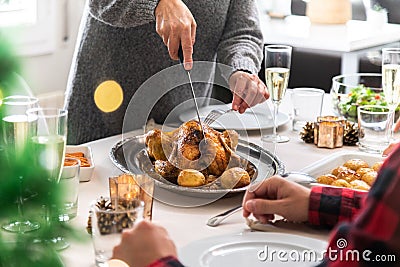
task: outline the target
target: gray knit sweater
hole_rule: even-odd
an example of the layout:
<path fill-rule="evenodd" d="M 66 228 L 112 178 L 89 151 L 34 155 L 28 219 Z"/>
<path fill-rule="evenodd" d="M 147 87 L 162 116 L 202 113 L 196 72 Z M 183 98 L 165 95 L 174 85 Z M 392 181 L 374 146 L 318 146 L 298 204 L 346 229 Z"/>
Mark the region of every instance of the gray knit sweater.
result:
<path fill-rule="evenodd" d="M 77 144 L 121 133 L 124 117 L 129 116 L 130 120 L 135 121 L 135 114 L 124 114 L 131 99 L 140 86 L 149 78 L 160 71 L 179 63 L 170 59 L 167 49 L 155 30 L 154 10 L 157 4 L 158 0 L 90 0 L 88 5 L 84 12 L 69 78 L 66 96 L 66 107 L 69 111 L 68 128 L 68 144 Z M 254 0 L 184 0 L 197 22 L 197 30 L 193 56 L 195 69 L 197 61 L 219 62 L 231 66 L 233 71 L 241 69 L 255 73 L 259 71 L 262 58 L 262 35 L 259 28 L 258 13 Z M 116 111 L 107 113 L 100 111 L 95 104 L 93 94 L 99 84 L 107 80 L 113 80 L 118 82 L 123 89 L 124 95 L 123 103 Z M 191 98 L 190 89 L 180 86 L 167 93 L 156 103 L 149 116 L 154 118 L 159 123 L 163 121 L 171 110 L 183 101 Z M 196 96 L 210 97 L 215 68 L 207 68 L 208 82 L 203 84 L 195 84 Z M 134 126 L 139 127 L 145 122 L 138 121 Z"/>

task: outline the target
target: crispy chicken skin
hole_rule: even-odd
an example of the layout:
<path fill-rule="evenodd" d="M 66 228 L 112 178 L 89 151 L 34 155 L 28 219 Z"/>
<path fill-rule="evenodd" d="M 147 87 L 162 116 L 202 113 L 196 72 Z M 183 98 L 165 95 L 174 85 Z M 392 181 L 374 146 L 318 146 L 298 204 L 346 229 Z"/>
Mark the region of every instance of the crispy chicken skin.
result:
<path fill-rule="evenodd" d="M 206 142 L 202 142 L 203 136 L 200 125 L 197 121 L 192 120 L 184 123 L 177 129 L 172 132 L 164 133 L 159 130 L 152 130 L 146 136 L 146 144 L 148 153 L 151 158 L 158 160 L 167 160 L 179 169 L 193 169 L 206 172 L 210 175 L 220 176 L 227 169 L 233 151 L 237 144 L 238 134 L 233 131 L 226 131 L 222 133 L 211 128 L 207 125 L 203 124 L 204 133 L 206 138 Z M 169 178 L 175 176 L 175 169 L 171 168 L 158 168 L 160 172 L 155 168 L 157 172 L 163 176 Z M 162 141 L 165 147 L 170 148 L 171 152 L 163 150 Z M 166 173 L 165 171 L 171 169 L 173 173 Z M 157 164 L 161 167 L 161 163 Z M 167 145 L 165 142 L 169 142 Z"/>
<path fill-rule="evenodd" d="M 176 135 L 171 138 L 176 142 L 176 147 L 177 147 L 175 156 L 177 161 L 177 166 L 179 166 L 183 169 L 187 169 L 189 168 L 201 170 L 207 168 L 209 174 L 219 176 L 224 172 L 229 162 L 231 151 L 227 151 L 223 143 L 226 139 L 223 139 L 223 134 L 211 128 L 207 125 L 203 124 L 204 133 L 207 141 L 200 144 L 203 138 L 200 125 L 197 121 L 190 121 L 181 125 Z"/>

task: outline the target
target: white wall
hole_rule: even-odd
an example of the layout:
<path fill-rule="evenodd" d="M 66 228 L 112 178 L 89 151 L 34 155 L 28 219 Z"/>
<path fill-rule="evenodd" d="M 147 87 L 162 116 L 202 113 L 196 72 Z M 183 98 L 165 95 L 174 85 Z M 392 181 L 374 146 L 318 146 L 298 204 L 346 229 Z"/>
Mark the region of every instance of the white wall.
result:
<path fill-rule="evenodd" d="M 59 95 L 64 93 L 70 66 L 75 46 L 77 32 L 79 27 L 85 0 L 56 0 L 57 3 L 55 13 L 56 11 L 56 48 L 53 53 L 45 55 L 24 57 L 22 58 L 23 70 L 22 75 L 32 90 L 34 95 L 38 96 L 43 95 L 51 95 L 55 94 Z M 64 42 L 63 38 L 67 33 L 68 40 Z M 68 14 L 66 19 L 66 9 L 65 5 L 67 5 Z"/>

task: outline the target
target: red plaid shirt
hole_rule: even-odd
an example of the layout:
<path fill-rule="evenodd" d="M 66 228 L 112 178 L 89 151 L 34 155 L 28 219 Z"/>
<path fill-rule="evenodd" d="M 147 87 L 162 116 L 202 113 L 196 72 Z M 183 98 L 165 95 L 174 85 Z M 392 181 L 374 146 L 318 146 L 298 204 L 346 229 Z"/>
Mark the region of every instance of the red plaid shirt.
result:
<path fill-rule="evenodd" d="M 172 256 L 166 256 L 168 257 L 164 257 L 156 261 L 149 265 L 147 266 L 150 267 L 184 267 L 178 260 L 178 259 Z"/>
<path fill-rule="evenodd" d="M 309 222 L 314 225 L 331 227 L 337 225 L 331 236 L 325 259 L 319 266 L 400 266 L 400 145 L 385 162 L 378 174 L 378 178 L 372 187 L 369 193 L 343 188 L 315 187 L 311 189 L 309 212 Z M 182 267 L 180 263 L 176 258 L 166 257 L 154 263 L 149 267 Z"/>

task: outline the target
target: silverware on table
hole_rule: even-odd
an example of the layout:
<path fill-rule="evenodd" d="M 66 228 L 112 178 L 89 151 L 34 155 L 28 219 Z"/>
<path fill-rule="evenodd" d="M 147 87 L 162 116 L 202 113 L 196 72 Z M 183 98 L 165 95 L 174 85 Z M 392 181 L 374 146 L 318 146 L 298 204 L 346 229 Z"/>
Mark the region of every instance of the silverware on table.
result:
<path fill-rule="evenodd" d="M 184 69 L 187 73 L 190 85 L 192 95 L 195 106 L 196 111 L 198 120 L 200 125 L 201 129 L 204 139 L 205 140 L 204 130 L 201 122 L 200 115 L 196 98 L 194 90 L 193 85 L 190 74 L 190 71 L 186 71 L 186 69 Z M 181 45 L 180 45 L 178 50 L 178 54 L 179 60 L 182 66 L 183 68 L 184 66 L 184 60 L 183 51 Z"/>
<path fill-rule="evenodd" d="M 289 172 L 282 174 L 282 177 L 286 178 L 286 180 L 294 182 L 304 186 L 309 187 L 313 185 L 315 183 L 317 183 L 316 179 L 312 176 L 306 173 L 300 172 L 293 171 Z"/>
<path fill-rule="evenodd" d="M 316 179 L 310 175 L 306 173 L 292 171 L 281 175 L 283 176 L 281 177 L 287 178 L 286 179 L 299 184 L 306 186 L 310 186 L 314 183 L 316 183 Z M 242 206 L 237 206 L 213 217 L 208 220 L 207 223 L 208 226 L 215 227 L 217 226 L 223 221 L 230 216 L 239 211 L 243 209 Z"/>
<path fill-rule="evenodd" d="M 242 210 L 242 206 L 237 206 L 213 217 L 211 218 L 207 221 L 207 225 L 213 227 L 217 226 L 224 220 L 235 213 L 241 210 Z"/>
<path fill-rule="evenodd" d="M 224 110 L 220 109 L 214 109 L 207 115 L 203 122 L 208 125 L 210 125 L 215 121 L 221 116 L 227 113 L 234 111 L 233 109 Z"/>

